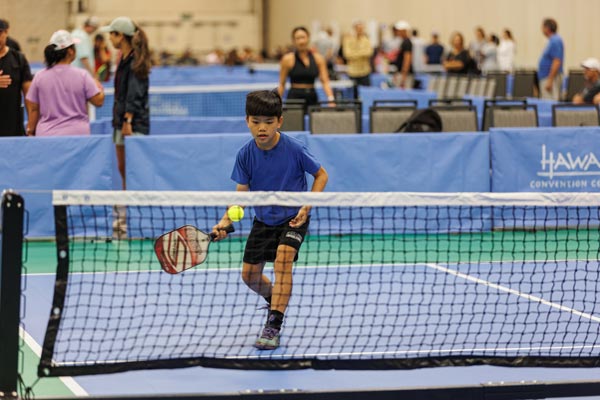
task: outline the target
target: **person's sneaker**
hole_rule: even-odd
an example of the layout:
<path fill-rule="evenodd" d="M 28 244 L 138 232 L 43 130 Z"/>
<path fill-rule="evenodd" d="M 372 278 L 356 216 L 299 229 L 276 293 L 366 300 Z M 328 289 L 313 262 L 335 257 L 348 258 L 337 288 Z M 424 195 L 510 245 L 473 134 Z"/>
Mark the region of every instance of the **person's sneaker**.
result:
<path fill-rule="evenodd" d="M 256 341 L 254 345 L 257 349 L 262 350 L 271 350 L 276 349 L 279 345 L 280 329 L 269 326 L 265 326 L 259 338 Z"/>

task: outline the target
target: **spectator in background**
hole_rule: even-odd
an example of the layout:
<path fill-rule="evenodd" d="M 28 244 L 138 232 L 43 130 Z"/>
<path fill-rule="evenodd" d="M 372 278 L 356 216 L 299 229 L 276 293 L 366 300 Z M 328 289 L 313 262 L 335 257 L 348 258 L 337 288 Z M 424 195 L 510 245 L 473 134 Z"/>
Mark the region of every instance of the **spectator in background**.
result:
<path fill-rule="evenodd" d="M 412 75 L 413 71 L 412 62 L 413 64 L 413 44 L 409 37 L 410 25 L 407 21 L 398 21 L 394 26 L 396 33 L 402 39 L 394 65 L 396 66 L 397 72 L 395 79 L 396 85 L 401 88 L 412 88 L 413 79 Z"/>
<path fill-rule="evenodd" d="M 195 57 L 191 49 L 187 48 L 177 60 L 176 63 L 177 65 L 186 66 L 195 66 L 199 64 L 199 60 Z"/>
<path fill-rule="evenodd" d="M 482 60 L 481 65 L 481 71 L 485 73 L 491 71 L 498 70 L 497 55 L 497 49 L 499 42 L 498 37 L 494 34 L 490 34 L 486 43 L 481 49 L 481 56 Z"/>
<path fill-rule="evenodd" d="M 539 92 L 541 98 L 558 100 L 559 98 L 562 85 L 562 78 L 564 59 L 564 46 L 562 38 L 557 34 L 558 24 L 554 19 L 548 18 L 543 20 L 542 29 L 543 34 L 548 38 L 548 42 L 542 53 L 539 61 L 538 70 Z"/>
<path fill-rule="evenodd" d="M 76 57 L 75 40 L 67 30 L 59 30 L 53 34 L 44 51 L 46 69 L 36 73 L 26 98 L 29 112 L 29 120 L 27 126 L 27 136 L 57 136 L 90 135 L 90 127 L 87 109 L 87 101 L 97 107 L 102 106 L 104 99 L 104 92 L 100 83 L 96 81 L 85 71 L 70 65 Z"/>
<path fill-rule="evenodd" d="M 94 46 L 91 35 L 99 27 L 99 21 L 97 17 L 92 16 L 85 20 L 83 27 L 73 30 L 72 35 L 76 42 L 76 58 L 73 62 L 73 66 L 87 70 L 91 76 L 95 76 L 95 69 Z"/>
<path fill-rule="evenodd" d="M 584 69 L 585 86 L 582 91 L 574 96 L 572 100 L 573 104 L 600 104 L 600 61 L 595 58 L 588 58 L 581 63 L 581 65 Z"/>
<path fill-rule="evenodd" d="M 483 60 L 482 49 L 486 42 L 486 37 L 484 29 L 481 27 L 477 27 L 475 30 L 475 40 L 470 43 L 469 48 L 470 53 L 471 57 L 474 61 L 477 68 L 481 69 L 481 64 Z"/>
<path fill-rule="evenodd" d="M 412 66 L 414 73 L 420 73 L 425 71 L 425 43 L 423 39 L 418 36 L 418 30 L 414 29 L 412 31 L 412 35 L 410 39 L 412 43 L 413 49 Z"/>
<path fill-rule="evenodd" d="M 219 65 L 224 64 L 225 60 L 225 55 L 222 49 L 218 48 L 216 48 L 206 56 L 205 61 L 207 64 L 212 65 Z"/>
<path fill-rule="evenodd" d="M 432 36 L 432 40 L 430 44 L 425 48 L 426 63 L 429 65 L 438 65 L 442 64 L 442 61 L 444 53 L 444 46 L 440 44 L 439 39 L 439 34 L 434 31 L 431 36 Z"/>
<path fill-rule="evenodd" d="M 336 56 L 336 43 L 333 36 L 333 31 L 331 27 L 328 27 L 318 32 L 315 39 L 313 43 L 314 49 L 325 58 L 326 63 L 329 76 L 333 78 L 335 76 L 335 72 L 334 68 Z"/>
<path fill-rule="evenodd" d="M 286 98 L 304 100 L 304 106 L 316 105 L 319 102 L 315 88 L 315 79 L 319 77 L 328 100 L 333 102 L 334 96 L 330 84 L 325 58 L 320 53 L 313 53 L 309 47 L 310 37 L 308 30 L 304 27 L 296 27 L 292 32 L 292 37 L 296 50 L 283 56 L 280 62 L 280 76 L 278 88 L 277 90 L 280 96 L 283 96 L 286 81 L 289 76 L 291 87 Z"/>
<path fill-rule="evenodd" d="M 95 35 L 94 42 L 94 52 L 95 68 L 94 73 L 98 80 L 102 82 L 110 81 L 111 65 L 111 53 L 107 45 L 104 35 L 99 33 Z"/>
<path fill-rule="evenodd" d="M 373 54 L 373 48 L 369 39 L 365 32 L 364 24 L 360 21 L 356 21 L 353 25 L 354 30 L 354 34 L 349 34 L 345 36 L 342 42 L 342 54 L 347 66 L 347 73 L 351 80 L 353 80 L 355 85 L 354 96 L 358 99 L 358 86 L 370 86 L 370 75 L 372 71 L 371 64 L 371 58 Z"/>
<path fill-rule="evenodd" d="M 147 37 L 144 31 L 128 17 L 118 17 L 112 21 L 110 25 L 101 28 L 101 32 L 110 32 L 110 40 L 113 47 L 121 51 L 121 59 L 117 67 L 114 80 L 115 84 L 113 115 L 114 140 L 115 144 L 119 171 L 121 175 L 124 189 L 126 188 L 125 175 L 125 154 L 124 137 L 132 135 L 147 135 L 149 131 L 149 78 L 151 63 Z M 120 235 L 124 233 L 124 221 L 116 220 L 117 224 L 116 229 Z"/>
<path fill-rule="evenodd" d="M 24 111 L 22 107 L 22 101 L 21 92 L 25 97 L 30 87 L 32 77 L 29 64 L 24 55 L 8 45 L 7 42 L 9 31 L 9 24 L 6 20 L 0 19 L 0 136 L 22 136 L 25 134 L 24 123 Z"/>
<path fill-rule="evenodd" d="M 242 51 L 241 58 L 242 62 L 246 64 L 251 63 L 258 63 L 262 62 L 262 57 L 254 51 L 251 47 L 247 46 L 245 46 Z"/>
<path fill-rule="evenodd" d="M 462 34 L 458 32 L 453 34 L 451 42 L 451 50 L 447 55 L 443 65 L 448 73 L 465 74 L 470 74 L 477 70 L 474 64 L 474 60 L 470 56 L 468 51 L 464 47 L 464 38 Z"/>
<path fill-rule="evenodd" d="M 244 62 L 240 56 L 239 56 L 237 48 L 232 48 L 227 54 L 224 64 L 228 66 L 240 66 L 244 64 Z"/>
<path fill-rule="evenodd" d="M 13 38 L 9 36 L 6 39 L 6 46 L 7 46 L 19 52 L 22 52 L 22 49 L 19 43 Z M 1 20 L 6 26 L 7 31 L 10 27 L 9 21 L 5 20 Z"/>
<path fill-rule="evenodd" d="M 516 47 L 515 42 L 513 38 L 512 32 L 508 29 L 503 30 L 502 38 L 499 43 L 497 51 L 497 56 L 498 66 L 500 70 L 505 71 L 510 73 L 514 70 L 514 66 L 516 51 Z"/>

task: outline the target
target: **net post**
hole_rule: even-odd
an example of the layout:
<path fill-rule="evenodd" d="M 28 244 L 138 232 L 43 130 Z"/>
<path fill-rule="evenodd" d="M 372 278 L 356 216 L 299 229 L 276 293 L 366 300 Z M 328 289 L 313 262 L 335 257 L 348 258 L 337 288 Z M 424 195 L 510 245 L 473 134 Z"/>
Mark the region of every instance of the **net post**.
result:
<path fill-rule="evenodd" d="M 4 191 L 2 195 L 1 206 L 2 212 L 1 219 L 2 225 L 0 267 L 0 399 L 17 398 L 18 376 L 19 341 L 20 308 L 21 292 L 22 249 L 23 241 L 24 211 L 24 200 L 20 195 L 11 191 Z"/>
<path fill-rule="evenodd" d="M 68 231 L 67 210 L 67 206 L 54 206 L 55 226 L 55 233 L 57 252 L 57 265 L 56 278 L 52 306 L 44 340 L 42 347 L 42 351 L 38 368 L 38 377 L 44 377 L 51 376 L 52 361 L 56 339 L 64 306 L 65 297 L 67 286 L 69 267 L 69 244 Z"/>

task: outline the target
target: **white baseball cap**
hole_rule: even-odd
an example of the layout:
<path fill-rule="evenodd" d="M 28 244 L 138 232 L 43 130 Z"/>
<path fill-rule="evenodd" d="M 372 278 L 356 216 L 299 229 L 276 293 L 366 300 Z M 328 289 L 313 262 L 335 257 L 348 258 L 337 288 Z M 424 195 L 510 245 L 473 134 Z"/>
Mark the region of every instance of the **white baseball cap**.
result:
<path fill-rule="evenodd" d="M 72 36 L 68 31 L 64 30 L 59 30 L 54 32 L 50 39 L 49 44 L 55 45 L 55 51 L 62 50 L 80 42 L 80 40 L 72 37 Z"/>
<path fill-rule="evenodd" d="M 395 23 L 394 28 L 397 30 L 410 30 L 410 24 L 406 21 L 402 20 Z"/>
<path fill-rule="evenodd" d="M 127 36 L 133 36 L 136 31 L 136 27 L 132 20 L 128 17 L 117 17 L 109 24 L 111 25 L 101 27 L 100 30 L 102 32 L 118 32 L 123 34 Z"/>
<path fill-rule="evenodd" d="M 596 70 L 600 72 L 600 62 L 598 59 L 594 58 L 586 58 L 581 64 L 581 66 L 588 69 L 592 69 Z"/>

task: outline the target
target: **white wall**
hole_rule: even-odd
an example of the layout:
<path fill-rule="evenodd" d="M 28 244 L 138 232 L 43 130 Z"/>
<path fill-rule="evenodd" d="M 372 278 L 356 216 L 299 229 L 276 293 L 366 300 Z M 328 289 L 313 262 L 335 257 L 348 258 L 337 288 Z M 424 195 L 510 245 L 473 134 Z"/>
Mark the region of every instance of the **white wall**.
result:
<path fill-rule="evenodd" d="M 160 50 L 167 50 L 177 53 L 189 48 L 198 51 L 208 51 L 218 47 L 226 50 L 235 47 L 249 46 L 253 48 L 260 48 L 260 17 L 262 13 L 259 0 L 172 0 L 166 1 L 128 0 L 126 9 L 122 0 L 95 0 L 90 12 L 107 21 L 119 15 L 125 15 L 129 16 L 142 26 L 148 35 L 151 47 Z"/>
<path fill-rule="evenodd" d="M 7 18 L 11 24 L 10 34 L 20 42 L 28 58 L 32 61 L 43 61 L 43 50 L 52 33 L 56 30 L 78 26 L 90 15 L 97 15 L 106 25 L 115 17 L 123 15 L 129 16 L 141 25 L 149 36 L 150 47 L 156 51 L 167 50 L 173 53 L 179 53 L 188 48 L 200 52 L 207 52 L 219 46 L 225 50 L 237 47 L 249 46 L 256 49 L 260 48 L 261 40 L 262 2 L 258 0 L 170 0 L 166 1 L 146 0 L 86 0 L 82 3 L 87 7 L 84 13 L 77 13 L 77 0 L 70 1 L 64 0 L 0 0 L 0 18 Z"/>

